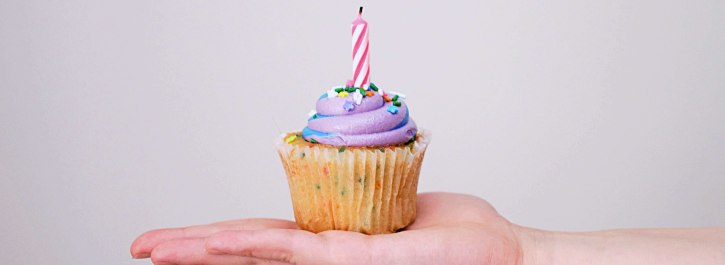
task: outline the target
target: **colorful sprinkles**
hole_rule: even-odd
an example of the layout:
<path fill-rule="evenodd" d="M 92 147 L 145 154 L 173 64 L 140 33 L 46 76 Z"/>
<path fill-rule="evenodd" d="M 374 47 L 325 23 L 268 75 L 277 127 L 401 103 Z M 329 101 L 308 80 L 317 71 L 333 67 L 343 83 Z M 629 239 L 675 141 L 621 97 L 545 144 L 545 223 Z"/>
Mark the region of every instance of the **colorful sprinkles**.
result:
<path fill-rule="evenodd" d="M 363 97 L 364 97 L 362 93 L 360 91 L 356 90 L 353 94 L 353 98 L 354 100 L 357 105 L 360 105 Z"/>
<path fill-rule="evenodd" d="M 398 96 L 403 99 L 406 99 L 406 95 L 403 94 L 398 92 L 392 91 L 388 91 L 392 94 L 394 94 Z"/>
<path fill-rule="evenodd" d="M 334 87 L 327 91 L 327 97 L 332 98 L 337 97 L 344 98 L 352 94 L 353 98 L 353 101 L 346 100 L 342 106 L 345 110 L 350 111 L 354 110 L 356 104 L 361 105 L 362 98 L 375 96 L 374 91 L 381 96 L 382 96 L 385 102 L 391 102 L 393 103 L 387 106 L 387 111 L 393 114 L 397 114 L 403 103 L 399 100 L 407 98 L 404 94 L 392 91 L 386 93 L 376 85 L 374 83 L 366 84 L 360 87 L 354 87 L 351 83 L 352 80 L 348 80 L 348 84 L 343 87 Z M 286 143 L 291 143 L 302 135 L 293 135 L 285 139 Z M 313 119 L 317 119 L 318 117 L 316 110 L 312 109 L 308 114 Z M 415 135 L 405 144 L 410 144 L 416 140 Z M 318 144 L 317 140 L 310 138 L 309 142 L 313 144 Z M 339 152 L 344 152 L 346 147 L 344 146 L 339 148 Z M 305 153 L 301 153 L 301 157 L 305 158 Z M 384 153 L 386 149 L 378 149 Z"/>
<path fill-rule="evenodd" d="M 347 101 L 345 101 L 344 105 L 343 103 L 343 108 L 348 111 L 352 111 L 354 108 L 353 102 Z"/>
<path fill-rule="evenodd" d="M 327 97 L 329 98 L 333 98 L 338 96 L 338 94 L 339 93 L 335 92 L 335 90 L 331 90 L 327 91 Z"/>
<path fill-rule="evenodd" d="M 297 138 L 297 135 L 293 135 L 289 137 L 284 140 L 288 143 L 291 143 L 293 141 Z"/>

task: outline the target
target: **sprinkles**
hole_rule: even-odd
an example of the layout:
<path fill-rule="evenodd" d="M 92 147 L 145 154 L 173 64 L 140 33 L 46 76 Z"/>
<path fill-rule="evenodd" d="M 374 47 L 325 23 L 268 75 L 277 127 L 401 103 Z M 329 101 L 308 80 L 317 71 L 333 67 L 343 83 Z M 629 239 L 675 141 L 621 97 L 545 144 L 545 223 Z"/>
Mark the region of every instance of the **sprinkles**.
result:
<path fill-rule="evenodd" d="M 349 93 L 345 91 L 341 92 L 337 95 L 340 97 L 345 97 L 349 95 Z"/>
<path fill-rule="evenodd" d="M 397 107 L 401 106 L 403 104 L 400 102 L 393 102 L 393 105 Z"/>
<path fill-rule="evenodd" d="M 347 101 L 345 101 L 344 105 L 343 103 L 343 108 L 348 111 L 352 111 L 354 108 L 353 102 Z"/>
<path fill-rule="evenodd" d="M 308 114 L 308 116 L 315 118 L 317 113 L 315 110 L 311 110 Z"/>
<path fill-rule="evenodd" d="M 310 142 L 314 144 L 315 143 L 316 143 L 318 142 L 314 139 L 311 139 Z"/>
<path fill-rule="evenodd" d="M 403 94 L 398 92 L 392 91 L 388 91 L 391 93 L 399 96 L 400 98 L 405 99 L 406 99 L 406 95 Z"/>
<path fill-rule="evenodd" d="M 289 137 L 284 140 L 288 143 L 291 143 L 293 141 L 297 138 L 297 135 L 293 135 Z"/>
<path fill-rule="evenodd" d="M 392 101 L 390 98 L 384 95 L 383 98 L 388 102 Z"/>
<path fill-rule="evenodd" d="M 387 110 L 389 112 L 393 114 L 395 114 L 399 111 L 397 107 L 390 105 L 388 105 Z"/>
<path fill-rule="evenodd" d="M 334 90 L 331 90 L 327 91 L 327 97 L 329 98 L 333 98 L 338 96 L 338 93 Z"/>
<path fill-rule="evenodd" d="M 370 88 L 375 91 L 378 91 L 378 87 L 373 83 L 370 83 Z"/>
<path fill-rule="evenodd" d="M 346 147 L 344 146 L 343 146 L 339 148 L 339 152 L 341 153 L 345 151 Z"/>
<path fill-rule="evenodd" d="M 393 102 L 394 100 L 394 102 L 398 100 L 399 96 L 399 95 L 396 94 L 392 99 Z"/>
<path fill-rule="evenodd" d="M 361 101 L 364 96 L 359 90 L 356 90 L 353 94 L 353 98 L 356 104 L 359 105 L 361 104 Z"/>
<path fill-rule="evenodd" d="M 365 95 L 369 97 L 374 95 L 374 93 L 370 91 L 366 91 L 365 93 L 367 94 Z"/>

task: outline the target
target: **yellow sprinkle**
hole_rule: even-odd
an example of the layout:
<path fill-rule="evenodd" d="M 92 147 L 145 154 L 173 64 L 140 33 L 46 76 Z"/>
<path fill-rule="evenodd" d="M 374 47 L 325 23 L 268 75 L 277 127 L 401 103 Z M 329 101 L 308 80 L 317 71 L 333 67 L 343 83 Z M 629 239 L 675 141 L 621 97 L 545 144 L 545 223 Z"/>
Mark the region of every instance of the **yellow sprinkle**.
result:
<path fill-rule="evenodd" d="M 284 140 L 288 143 L 290 143 L 295 140 L 297 136 L 295 135 L 293 135 L 289 137 Z"/>
<path fill-rule="evenodd" d="M 345 97 L 349 95 L 350 94 L 346 91 L 345 91 L 338 93 L 338 96 L 341 97 Z"/>

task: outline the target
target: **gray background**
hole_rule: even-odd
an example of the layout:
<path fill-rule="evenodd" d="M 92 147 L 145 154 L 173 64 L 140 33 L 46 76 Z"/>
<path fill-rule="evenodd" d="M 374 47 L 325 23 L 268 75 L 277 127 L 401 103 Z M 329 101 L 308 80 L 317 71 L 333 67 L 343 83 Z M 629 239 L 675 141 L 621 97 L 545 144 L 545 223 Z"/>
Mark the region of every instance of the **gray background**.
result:
<path fill-rule="evenodd" d="M 485 198 L 513 223 L 540 228 L 573 231 L 635 227 L 725 226 L 725 1 L 494 1 L 462 3 L 344 2 L 151 2 L 143 1 L 42 3 L 38 1 L 2 1 L 0 9 L 0 255 L 7 264 L 150 264 L 149 260 L 131 261 L 128 249 L 133 239 L 146 230 L 252 217 L 293 218 L 286 178 L 271 140 L 281 132 L 303 127 L 310 109 L 322 92 L 351 78 L 350 25 L 360 4 L 366 7 L 364 17 L 371 26 L 371 79 L 384 89 L 405 92 L 415 121 L 434 135 L 424 163 L 419 190 L 469 193 Z"/>

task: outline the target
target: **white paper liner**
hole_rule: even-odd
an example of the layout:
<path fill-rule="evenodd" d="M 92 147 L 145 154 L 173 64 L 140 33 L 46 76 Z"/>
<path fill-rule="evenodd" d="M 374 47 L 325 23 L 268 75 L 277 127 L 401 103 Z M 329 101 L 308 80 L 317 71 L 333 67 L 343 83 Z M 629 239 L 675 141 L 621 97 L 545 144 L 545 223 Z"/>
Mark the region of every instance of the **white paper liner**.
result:
<path fill-rule="evenodd" d="M 330 230 L 340 230 L 355 231 L 367 234 L 378 234 L 391 233 L 412 223 L 416 215 L 416 200 L 418 179 L 423 158 L 432 134 L 426 130 L 419 130 L 417 139 L 412 145 L 390 148 L 362 150 L 351 147 L 339 153 L 339 147 L 313 146 L 296 146 L 283 141 L 287 134 L 283 134 L 274 141 L 279 153 L 288 178 L 296 222 L 300 228 L 314 232 Z"/>

